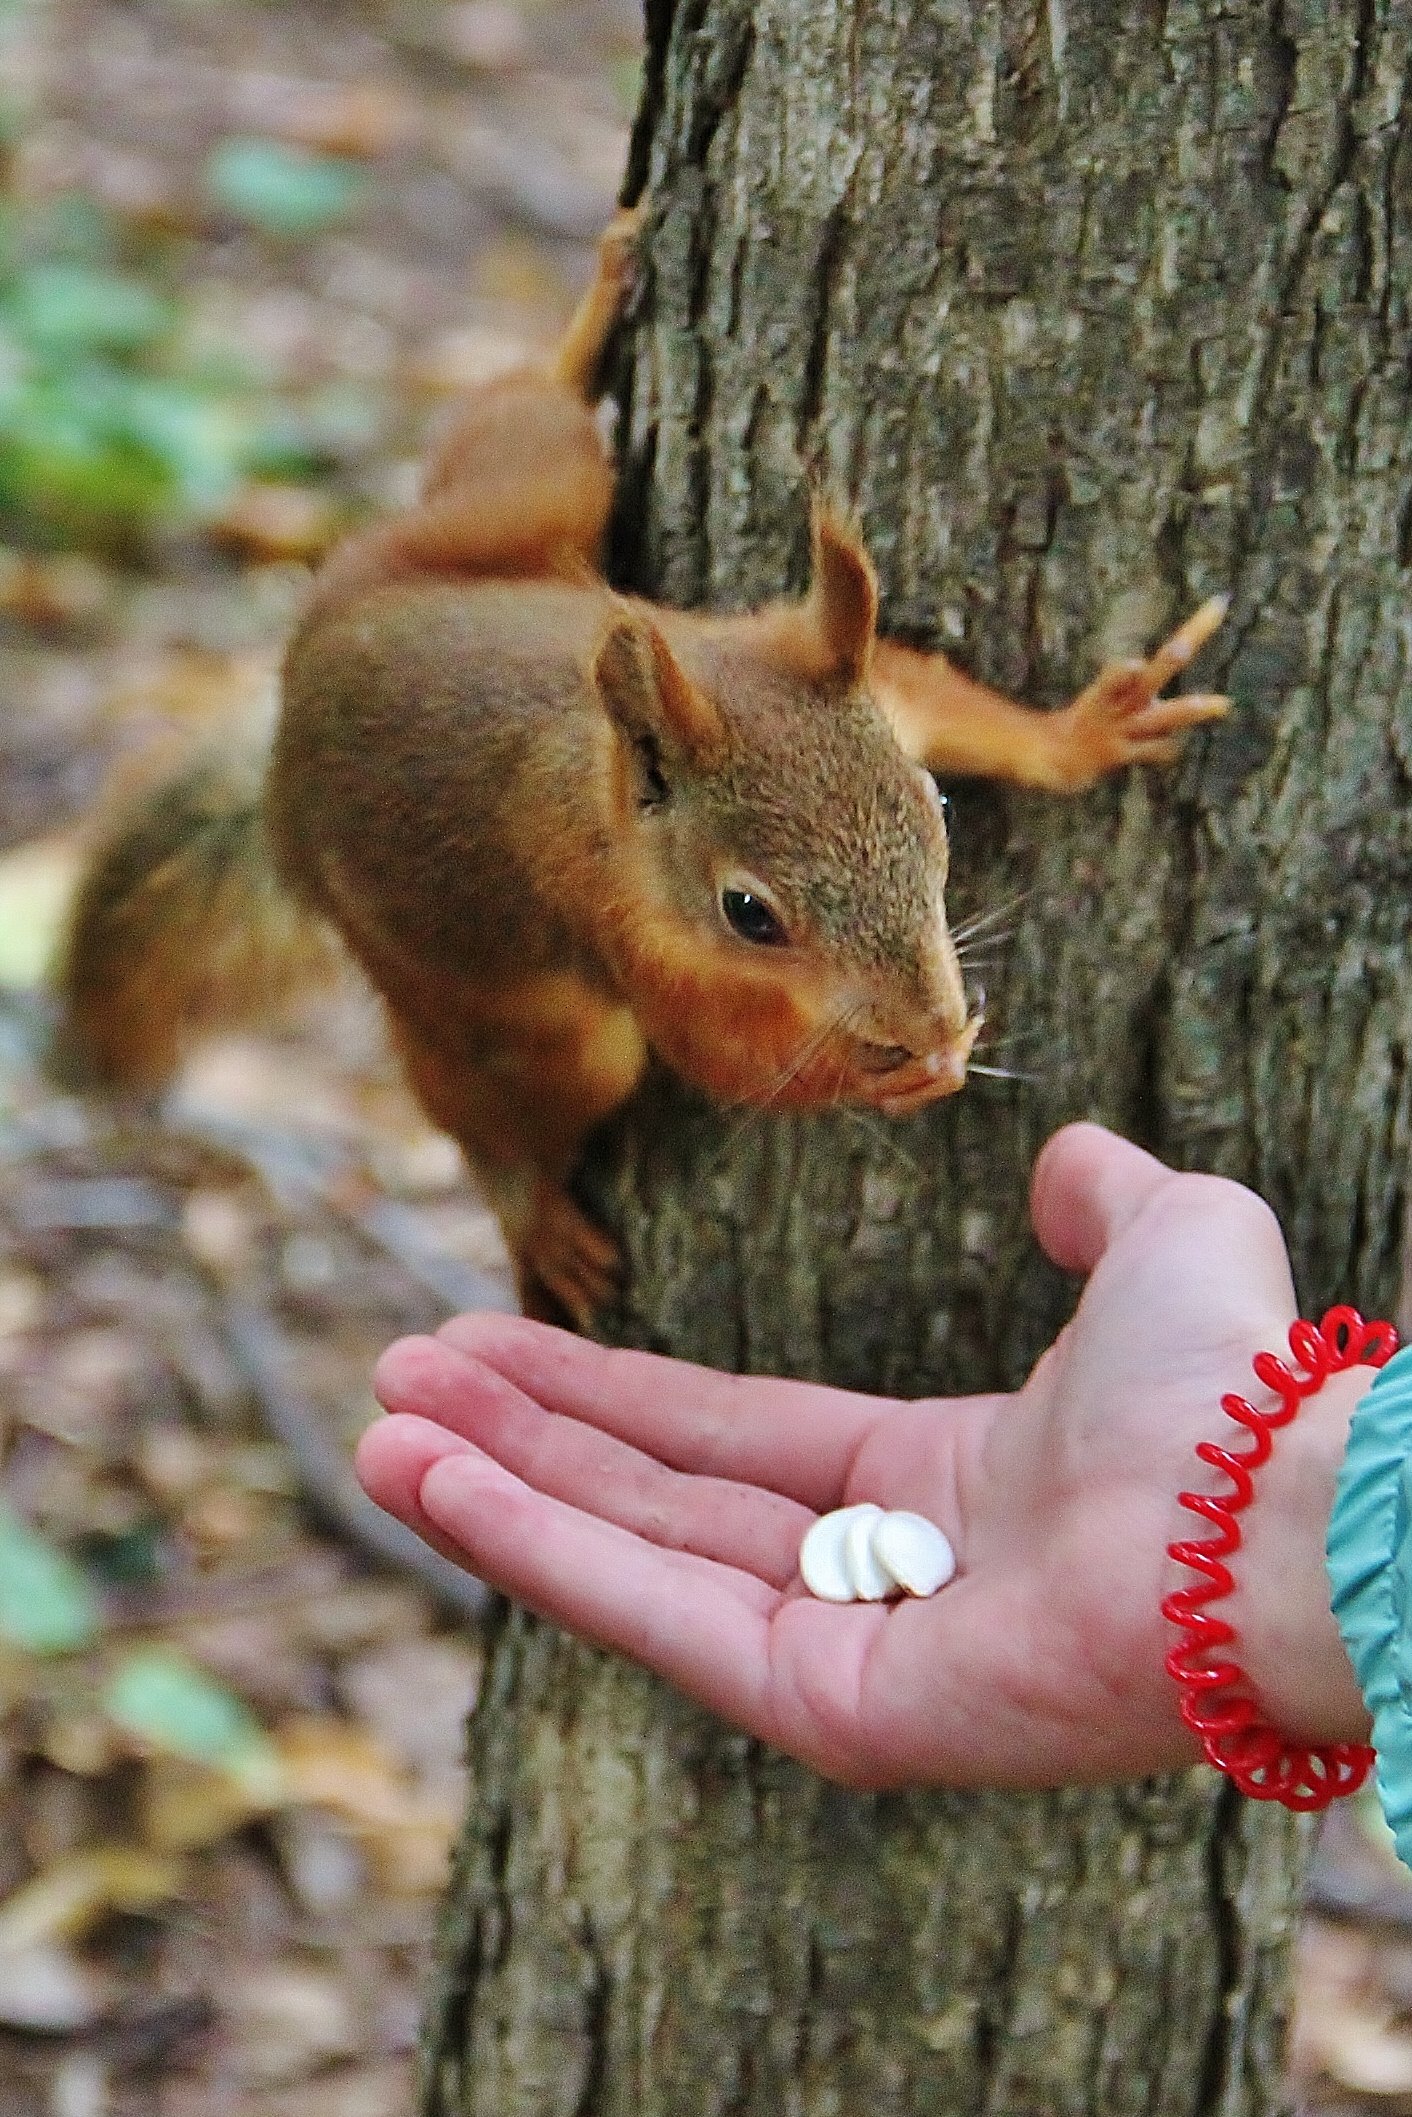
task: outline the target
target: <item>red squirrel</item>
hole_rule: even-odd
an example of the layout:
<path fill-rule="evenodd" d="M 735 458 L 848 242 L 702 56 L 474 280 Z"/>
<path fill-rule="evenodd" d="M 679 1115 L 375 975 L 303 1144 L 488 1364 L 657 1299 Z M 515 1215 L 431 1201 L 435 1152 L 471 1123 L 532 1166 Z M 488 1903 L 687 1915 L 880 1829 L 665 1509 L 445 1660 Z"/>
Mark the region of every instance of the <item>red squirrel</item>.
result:
<path fill-rule="evenodd" d="M 594 280 L 553 357 L 474 390 L 410 510 L 351 537 L 327 560 L 285 656 L 282 710 L 267 762 L 200 764 L 122 816 L 79 888 L 61 974 L 68 1042 L 108 1082 L 156 1087 L 200 1029 L 249 1017 L 320 964 L 331 925 L 381 995 L 409 1083 L 431 1117 L 458 1141 L 500 1215 L 527 1308 L 587 1323 L 614 1286 L 619 1252 L 566 1188 L 586 1134 L 633 1094 L 653 1053 L 719 1101 L 801 1109 L 849 1102 L 900 1115 L 961 1088 L 977 1029 L 943 907 L 949 848 L 934 772 L 978 774 L 1068 792 L 1130 762 L 1170 760 L 1186 730 L 1227 710 L 1218 696 L 1158 697 L 1220 621 L 1224 603 L 1208 602 L 1148 661 L 1109 668 L 1065 710 L 1036 712 L 964 676 L 941 657 L 878 638 L 878 579 L 856 532 L 836 511 L 815 506 L 808 594 L 729 617 L 669 609 L 608 587 L 601 566 L 615 479 L 593 415 L 605 351 L 632 279 L 636 214 L 622 214 L 603 236 Z"/>

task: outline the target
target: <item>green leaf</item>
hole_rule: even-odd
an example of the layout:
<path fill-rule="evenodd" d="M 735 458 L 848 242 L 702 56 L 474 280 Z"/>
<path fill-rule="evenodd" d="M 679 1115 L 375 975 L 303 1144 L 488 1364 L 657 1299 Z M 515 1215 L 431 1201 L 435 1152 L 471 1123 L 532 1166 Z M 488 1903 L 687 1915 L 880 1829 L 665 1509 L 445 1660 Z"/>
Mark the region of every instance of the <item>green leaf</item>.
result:
<path fill-rule="evenodd" d="M 21 275 L 7 304 L 12 327 L 23 340 L 45 353 L 64 356 L 101 350 L 131 352 L 153 345 L 172 325 L 172 306 L 142 280 L 77 263 L 63 261 L 32 266 Z"/>
<path fill-rule="evenodd" d="M 85 1576 L 63 1552 L 0 1503 L 0 1637 L 30 1653 L 53 1654 L 72 1651 L 91 1644 L 100 1629 L 100 1608 Z"/>
<path fill-rule="evenodd" d="M 31 268 L 61 260 L 101 268 L 111 268 L 115 248 L 113 218 L 88 194 L 72 190 L 41 201 L 9 202 L 10 244 L 13 255 L 23 256 Z"/>
<path fill-rule="evenodd" d="M 128 544 L 158 519 L 193 518 L 217 509 L 237 484 L 257 446 L 261 427 L 253 412 L 174 379 L 128 371 L 100 361 L 33 372 L 6 397 L 0 391 L 0 507 L 78 539 Z"/>
<path fill-rule="evenodd" d="M 278 1762 L 272 1747 L 255 1717 L 234 1693 L 172 1649 L 146 1646 L 125 1657 L 111 1678 L 103 1700 L 107 1713 L 119 1726 L 160 1752 L 231 1774 L 244 1780 L 268 1778 L 272 1784 L 278 1775 Z"/>
<path fill-rule="evenodd" d="M 266 234 L 291 239 L 316 235 L 346 217 L 360 203 L 367 187 L 362 173 L 350 162 L 317 154 L 264 137 L 231 137 L 221 143 L 208 158 L 205 175 L 207 190 L 217 206 Z"/>

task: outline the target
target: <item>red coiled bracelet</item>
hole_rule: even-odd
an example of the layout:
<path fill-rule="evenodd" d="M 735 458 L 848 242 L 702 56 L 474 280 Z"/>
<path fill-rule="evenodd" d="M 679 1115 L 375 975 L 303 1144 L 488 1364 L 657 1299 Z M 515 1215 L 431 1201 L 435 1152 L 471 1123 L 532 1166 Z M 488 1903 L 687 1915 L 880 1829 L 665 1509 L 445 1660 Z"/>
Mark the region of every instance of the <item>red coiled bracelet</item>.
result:
<path fill-rule="evenodd" d="M 1200 1739 L 1207 1760 L 1252 1798 L 1278 1801 L 1294 1811 L 1319 1810 L 1363 1784 L 1374 1762 L 1374 1752 L 1366 1743 L 1296 1746 L 1260 1719 L 1243 1670 L 1232 1660 L 1205 1657 L 1236 1639 L 1234 1628 L 1205 1607 L 1229 1593 L 1235 1583 L 1226 1563 L 1242 1543 L 1237 1517 L 1253 1498 L 1254 1473 L 1272 1454 L 1272 1433 L 1292 1420 L 1304 1399 L 1316 1393 L 1330 1375 L 1360 1364 L 1380 1369 L 1398 1348 L 1397 1332 L 1389 1322 L 1366 1322 L 1353 1307 L 1330 1308 L 1319 1324 L 1298 1320 L 1289 1331 L 1289 1349 L 1300 1373 L 1275 1354 L 1261 1351 L 1252 1362 L 1256 1378 L 1280 1398 L 1274 1410 L 1260 1411 L 1233 1391 L 1221 1397 L 1222 1411 L 1249 1431 L 1253 1444 L 1240 1453 L 1203 1440 L 1194 1450 L 1200 1461 L 1225 1473 L 1232 1488 L 1225 1494 L 1179 1493 L 1179 1503 L 1219 1531 L 1209 1539 L 1173 1541 L 1167 1555 L 1203 1577 L 1199 1583 L 1166 1596 L 1161 1613 L 1186 1633 L 1183 1641 L 1166 1656 L 1165 1667 L 1179 1685 L 1181 1718 Z"/>

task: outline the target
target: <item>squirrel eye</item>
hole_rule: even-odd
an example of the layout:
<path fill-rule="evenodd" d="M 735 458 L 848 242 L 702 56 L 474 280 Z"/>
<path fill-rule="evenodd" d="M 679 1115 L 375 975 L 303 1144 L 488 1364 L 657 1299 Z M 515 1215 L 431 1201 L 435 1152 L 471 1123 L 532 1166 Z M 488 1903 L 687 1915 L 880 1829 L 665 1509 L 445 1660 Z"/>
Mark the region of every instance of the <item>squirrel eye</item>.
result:
<path fill-rule="evenodd" d="M 784 927 L 776 914 L 760 896 L 743 889 L 727 888 L 721 892 L 721 907 L 728 924 L 739 937 L 755 945 L 776 946 L 784 944 L 787 938 Z"/>

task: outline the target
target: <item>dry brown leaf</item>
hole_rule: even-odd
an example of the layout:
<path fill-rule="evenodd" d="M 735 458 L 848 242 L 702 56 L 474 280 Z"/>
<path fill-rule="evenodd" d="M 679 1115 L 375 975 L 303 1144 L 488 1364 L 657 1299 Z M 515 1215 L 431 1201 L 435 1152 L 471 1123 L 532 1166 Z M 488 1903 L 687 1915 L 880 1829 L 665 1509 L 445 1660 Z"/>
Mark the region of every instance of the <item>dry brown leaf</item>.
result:
<path fill-rule="evenodd" d="M 448 55 L 462 64 L 486 74 L 503 74 L 518 71 L 530 64 L 534 56 L 534 44 L 522 11 L 502 0 L 456 0 L 442 9 L 438 26 L 439 40 Z"/>
<path fill-rule="evenodd" d="M 387 1887 L 413 1895 L 441 1887 L 460 1814 L 457 1798 L 415 1786 L 402 1765 L 373 1734 L 327 1717 L 311 1717 L 287 1723 L 275 1737 L 291 1800 L 302 1800 L 340 1817 L 361 1836 Z"/>
<path fill-rule="evenodd" d="M 411 392 L 433 396 L 458 396 L 470 388 L 522 365 L 531 355 L 525 340 L 498 330 L 464 324 L 441 333 L 434 338 L 411 349 L 400 366 L 399 379 Z"/>
<path fill-rule="evenodd" d="M 287 1956 L 277 1964 L 257 1966 L 237 1973 L 221 1990 L 220 2054 L 223 2070 L 248 2081 L 276 2083 L 298 2079 L 333 2060 L 357 2055 L 364 2048 L 357 2015 L 343 1980 L 331 1972 Z"/>
<path fill-rule="evenodd" d="M 284 1789 L 276 1783 L 258 1785 L 233 1773 L 217 1771 L 182 1759 L 153 1756 L 143 1766 L 139 1812 L 146 1842 L 168 1853 L 199 1850 L 217 1843 L 255 1818 L 267 1814 Z"/>
<path fill-rule="evenodd" d="M 38 1744 L 38 1753 L 59 1769 L 86 1779 L 96 1779 L 111 1769 L 121 1750 L 109 1720 L 87 1699 L 77 1709 L 56 1711 L 47 1721 Z"/>
<path fill-rule="evenodd" d="M 251 482 L 242 487 L 208 522 L 208 533 L 215 544 L 244 559 L 260 563 L 317 560 L 328 548 L 342 528 L 341 512 L 327 494 L 307 487 L 269 482 Z"/>
<path fill-rule="evenodd" d="M 278 659 L 273 651 L 226 652 L 180 643 L 166 646 L 123 674 L 105 695 L 104 718 L 110 721 L 137 720 L 184 730 L 243 725 L 259 712 L 273 713 L 278 684 Z M 112 792 L 120 800 L 126 783 L 149 784 L 167 771 L 171 752 L 160 747 L 126 766 Z"/>
<path fill-rule="evenodd" d="M 107 613 L 115 586 L 111 574 L 91 558 L 79 553 L 35 554 L 0 549 L 0 611 L 26 625 L 41 629 L 94 624 Z"/>
<path fill-rule="evenodd" d="M 272 1820 L 271 1830 L 290 1889 L 304 1909 L 326 1917 L 345 1909 L 365 1895 L 369 1881 L 368 1859 L 358 1836 L 336 1818 L 319 1808 L 293 1809 Z"/>
<path fill-rule="evenodd" d="M 16 1953 L 37 1943 L 78 1938 L 111 1912 L 148 1910 L 187 1889 L 190 1873 L 184 1860 L 137 1845 L 110 1844 L 63 1856 L 10 1894 L 0 1906 L 0 1952 Z"/>
<path fill-rule="evenodd" d="M 24 990 L 40 985 L 49 974 L 79 871 L 80 849 L 70 834 L 28 843 L 0 858 L 0 986 Z"/>
<path fill-rule="evenodd" d="M 420 113 L 415 105 L 388 83 L 289 84 L 271 109 L 269 101 L 261 97 L 262 123 L 276 136 L 326 154 L 370 161 L 405 148 L 414 141 L 421 127 Z"/>
<path fill-rule="evenodd" d="M 466 1717 L 477 1695 L 484 1659 L 476 1643 L 447 1637 L 407 1639 L 389 1642 L 343 1665 L 337 1678 L 339 1693 L 392 1753 L 420 1775 L 441 1787 L 456 1783 L 464 1758 Z"/>
<path fill-rule="evenodd" d="M 299 2083 L 297 2087 L 262 2094 L 259 2117 L 405 2117 L 415 2106 L 413 2069 L 407 2061 L 382 2062 L 373 2066 L 342 2066 L 327 2078 Z"/>

